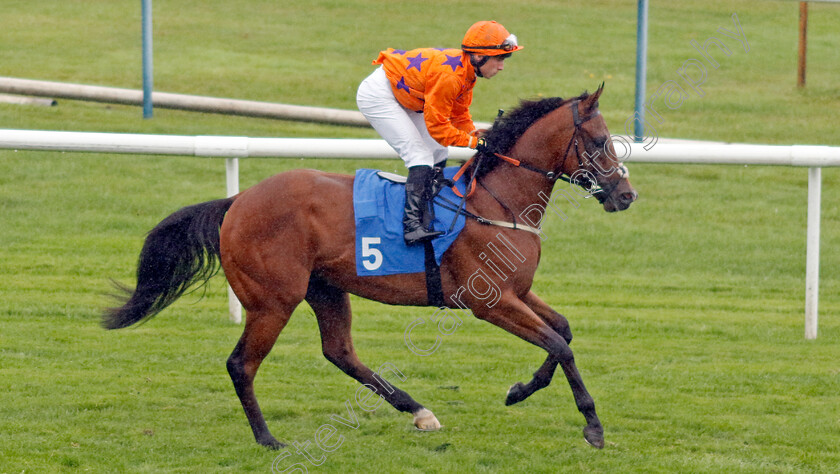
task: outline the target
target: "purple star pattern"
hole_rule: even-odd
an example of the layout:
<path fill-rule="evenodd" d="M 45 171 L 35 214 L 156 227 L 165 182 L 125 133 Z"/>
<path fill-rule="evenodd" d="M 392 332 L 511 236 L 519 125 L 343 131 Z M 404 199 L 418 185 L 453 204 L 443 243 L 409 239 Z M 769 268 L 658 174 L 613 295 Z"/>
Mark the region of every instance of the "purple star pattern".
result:
<path fill-rule="evenodd" d="M 422 66 L 422 63 L 429 58 L 422 58 L 422 53 L 418 53 L 415 57 L 408 57 L 409 63 L 406 69 L 407 71 L 413 67 L 420 71 Z"/>
<path fill-rule="evenodd" d="M 397 88 L 400 89 L 407 91 L 405 92 L 410 92 L 410 88 L 406 85 L 404 76 L 403 78 L 402 76 L 397 84 Z"/>
<path fill-rule="evenodd" d="M 444 65 L 452 67 L 453 73 L 458 67 L 462 67 L 461 60 L 461 56 L 459 55 L 452 56 L 448 55 L 446 55 L 447 59 L 443 64 Z"/>

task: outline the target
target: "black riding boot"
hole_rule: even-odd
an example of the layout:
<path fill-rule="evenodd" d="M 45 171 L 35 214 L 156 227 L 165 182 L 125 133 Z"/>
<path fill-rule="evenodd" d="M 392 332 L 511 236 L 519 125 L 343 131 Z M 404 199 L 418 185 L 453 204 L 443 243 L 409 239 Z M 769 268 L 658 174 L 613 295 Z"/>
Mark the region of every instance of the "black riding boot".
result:
<path fill-rule="evenodd" d="M 425 227 L 431 223 L 424 223 L 424 217 L 427 213 L 428 203 L 431 196 L 431 182 L 433 175 L 433 169 L 428 166 L 414 166 L 409 168 L 409 172 L 406 184 L 406 198 L 403 221 L 404 231 L 404 238 L 406 245 L 411 245 L 435 238 L 444 232 L 430 230 Z"/>

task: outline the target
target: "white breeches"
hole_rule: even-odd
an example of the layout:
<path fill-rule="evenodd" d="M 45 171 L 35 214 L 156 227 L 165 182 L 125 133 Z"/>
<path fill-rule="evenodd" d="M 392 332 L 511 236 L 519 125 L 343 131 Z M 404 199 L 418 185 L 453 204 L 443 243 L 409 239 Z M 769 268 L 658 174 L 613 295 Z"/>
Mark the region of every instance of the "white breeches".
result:
<path fill-rule="evenodd" d="M 429 167 L 448 159 L 448 149 L 440 144 L 431 137 L 426 127 L 423 114 L 405 108 L 397 100 L 392 91 L 390 83 L 383 69 L 379 67 L 360 84 L 357 94 L 357 106 L 373 127 L 400 156 L 408 167 L 424 165 Z"/>

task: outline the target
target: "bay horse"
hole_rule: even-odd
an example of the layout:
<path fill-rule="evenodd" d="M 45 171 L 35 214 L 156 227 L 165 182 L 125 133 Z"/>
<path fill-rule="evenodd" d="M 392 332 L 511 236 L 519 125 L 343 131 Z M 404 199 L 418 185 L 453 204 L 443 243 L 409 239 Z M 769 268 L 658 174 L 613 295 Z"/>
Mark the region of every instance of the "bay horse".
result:
<path fill-rule="evenodd" d="M 258 369 L 297 306 L 305 300 L 316 314 L 324 356 L 348 375 L 375 392 L 399 411 L 413 413 L 415 426 L 423 431 L 441 428 L 434 414 L 406 393 L 384 381 L 358 359 L 351 339 L 351 313 L 349 293 L 391 305 L 429 306 L 424 273 L 359 277 L 356 272 L 352 176 L 309 170 L 293 170 L 270 177 L 236 196 L 183 207 L 163 220 L 149 233 L 139 256 L 136 289 L 127 288 L 123 306 L 106 310 L 101 324 L 108 329 L 123 328 L 153 316 L 173 302 L 195 283 L 206 282 L 220 267 L 247 312 L 244 331 L 227 362 L 227 368 L 257 442 L 275 449 L 285 446 L 270 433 L 255 396 L 253 382 Z M 604 447 L 603 429 L 592 398 L 583 383 L 569 345 L 572 339 L 568 320 L 530 291 L 542 248 L 539 232 L 523 232 L 522 216 L 536 207 L 543 215 L 557 179 L 565 175 L 595 197 L 609 213 L 627 208 L 637 197 L 624 167 L 618 160 L 597 101 L 603 90 L 603 83 L 596 92 L 565 100 L 556 98 L 527 102 L 499 119 L 485 135 L 492 151 L 468 168 L 478 185 L 466 202 L 465 211 L 484 220 L 468 219 L 464 229 L 443 257 L 440 268 L 443 293 L 450 296 L 445 307 L 468 309 L 478 318 L 495 325 L 547 351 L 547 358 L 528 384 L 517 383 L 509 389 L 505 404 L 517 403 L 549 384 L 559 363 L 570 385 L 577 406 L 585 418 L 584 439 L 595 448 Z M 468 280 L 486 264 L 482 248 L 499 234 L 520 254 L 516 270 L 498 283 L 499 295 L 490 303 L 481 291 L 458 291 L 470 286 Z M 487 225 L 487 219 L 519 224 L 518 229 Z"/>

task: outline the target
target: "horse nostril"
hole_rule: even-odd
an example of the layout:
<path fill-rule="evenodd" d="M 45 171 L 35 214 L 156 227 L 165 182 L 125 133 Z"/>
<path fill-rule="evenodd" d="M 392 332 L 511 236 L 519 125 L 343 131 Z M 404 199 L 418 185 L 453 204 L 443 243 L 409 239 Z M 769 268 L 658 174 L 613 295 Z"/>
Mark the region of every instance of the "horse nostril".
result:
<path fill-rule="evenodd" d="M 638 197 L 638 194 L 634 191 L 630 192 L 629 192 L 622 194 L 622 200 L 626 202 L 631 202 L 635 201 Z"/>

